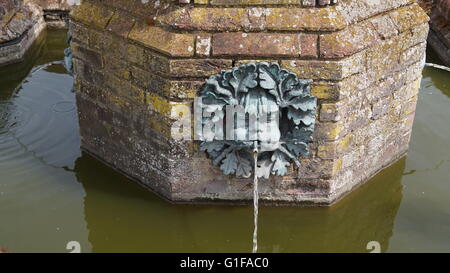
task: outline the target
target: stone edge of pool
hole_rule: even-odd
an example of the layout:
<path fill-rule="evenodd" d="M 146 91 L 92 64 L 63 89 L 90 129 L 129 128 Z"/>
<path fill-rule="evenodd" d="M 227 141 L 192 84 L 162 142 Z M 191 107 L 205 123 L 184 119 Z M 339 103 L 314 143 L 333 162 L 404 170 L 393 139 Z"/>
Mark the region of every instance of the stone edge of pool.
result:
<path fill-rule="evenodd" d="M 24 56 L 39 36 L 47 27 L 58 28 L 67 28 L 66 18 L 71 8 L 64 0 L 27 0 L 23 1 L 13 0 L 5 0 L 0 6 L 0 66 L 2 66 L 23 61 Z"/>

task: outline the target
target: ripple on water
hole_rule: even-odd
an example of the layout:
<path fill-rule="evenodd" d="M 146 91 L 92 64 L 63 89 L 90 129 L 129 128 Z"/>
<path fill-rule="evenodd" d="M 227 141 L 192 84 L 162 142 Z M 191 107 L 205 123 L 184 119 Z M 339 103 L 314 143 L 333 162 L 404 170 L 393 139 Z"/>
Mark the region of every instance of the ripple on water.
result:
<path fill-rule="evenodd" d="M 76 109 L 76 105 L 74 102 L 70 101 L 62 101 L 55 104 L 54 104 L 52 108 L 54 112 L 58 112 L 62 113 L 74 111 Z"/>
<path fill-rule="evenodd" d="M 42 166 L 57 170 L 63 166 L 73 170 L 76 159 L 81 155 L 75 99 L 75 95 L 72 91 L 73 79 L 70 75 L 53 73 L 43 69 L 35 72 L 27 78 L 8 101 L 0 102 L 0 173 L 8 173 L 8 177 L 17 179 L 7 179 L 15 182 L 15 190 L 20 191 L 21 186 L 25 186 L 27 180 L 31 179 L 36 182 L 37 187 L 49 179 L 38 179 L 38 176 L 55 175 Z"/>
<path fill-rule="evenodd" d="M 16 105 L 15 105 L 10 101 L 6 101 L 4 102 L 0 102 L 0 135 L 3 134 L 7 133 L 12 130 L 19 125 L 20 120 L 19 117 L 24 115 L 22 111 L 18 109 Z"/>

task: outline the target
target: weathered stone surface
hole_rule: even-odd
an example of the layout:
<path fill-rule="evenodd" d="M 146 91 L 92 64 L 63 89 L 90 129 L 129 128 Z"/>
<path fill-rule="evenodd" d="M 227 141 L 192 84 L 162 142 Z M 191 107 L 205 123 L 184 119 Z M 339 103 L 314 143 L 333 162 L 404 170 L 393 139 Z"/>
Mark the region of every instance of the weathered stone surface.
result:
<path fill-rule="evenodd" d="M 201 35 L 196 35 L 196 45 L 195 47 L 196 51 L 196 55 L 201 56 L 209 56 L 211 52 L 211 35 L 207 34 L 199 34 Z"/>
<path fill-rule="evenodd" d="M 385 15 L 376 17 L 370 20 L 370 22 L 375 30 L 376 30 L 381 39 L 387 39 L 392 37 L 398 34 L 398 30 L 395 23 L 389 14 Z"/>
<path fill-rule="evenodd" d="M 345 0 L 330 6 L 333 1 L 217 0 L 195 0 L 164 8 L 156 15 L 156 10 L 137 12 L 134 7 L 117 6 L 125 0 L 112 1 L 88 1 L 88 5 L 98 6 L 98 10 L 113 11 L 109 23 L 102 28 L 96 23 L 90 23 L 82 16 L 73 22 L 75 66 L 83 148 L 103 159 L 110 165 L 128 174 L 149 188 L 174 201 L 246 201 L 252 198 L 252 181 L 223 175 L 199 149 L 196 142 L 175 140 L 170 133 L 179 107 L 190 109 L 192 101 L 208 76 L 244 63 L 266 61 L 279 63 L 282 67 L 297 74 L 299 78 L 312 79 L 311 94 L 318 98 L 314 142 L 309 145 L 310 155 L 300 158 L 301 167 L 289 166 L 286 177 L 272 177 L 261 185 L 261 202 L 288 203 L 330 204 L 401 156 L 407 149 L 415 110 L 428 28 L 427 18 L 411 0 L 378 1 L 360 0 Z M 124 18 L 137 19 L 131 28 Z"/>
<path fill-rule="evenodd" d="M 107 30 L 111 31 L 117 35 L 127 38 L 129 33 L 130 33 L 131 29 L 135 23 L 134 19 L 120 12 L 116 12 L 111 19 L 108 25 L 107 26 Z"/>
<path fill-rule="evenodd" d="M 299 34 L 300 46 L 300 57 L 305 58 L 317 58 L 319 54 L 318 49 L 318 35 L 314 34 Z"/>
<path fill-rule="evenodd" d="M 264 30 L 267 28 L 266 17 L 269 12 L 270 14 L 270 9 L 268 8 L 253 7 L 251 8 L 247 8 L 246 11 L 246 16 L 243 23 L 244 23 L 243 27 L 245 31 L 259 31 Z"/>
<path fill-rule="evenodd" d="M 33 23 L 33 19 L 23 13 L 30 8 L 26 6 L 24 7 L 20 1 L 8 0 L 0 5 L 0 43 L 2 43 L 13 40 L 17 38 L 23 34 L 26 29 L 30 27 Z"/>
<path fill-rule="evenodd" d="M 69 13 L 72 9 L 78 2 L 74 0 L 23 0 L 24 3 L 32 3 L 38 6 L 43 12 L 43 17 L 46 23 L 47 28 L 60 29 L 66 29 L 69 27 L 68 24 L 69 18 L 68 20 Z"/>
<path fill-rule="evenodd" d="M 317 81 L 312 83 L 312 87 L 311 94 L 317 98 L 318 99 L 335 101 L 341 99 L 343 96 L 337 84 L 323 81 Z"/>
<path fill-rule="evenodd" d="M 422 24 L 428 22 L 429 18 L 417 4 L 414 4 L 410 6 L 403 7 L 394 11 L 389 14 L 396 26 L 399 32 L 403 32 L 409 29 L 413 26 Z"/>
<path fill-rule="evenodd" d="M 0 26 L 4 26 L 15 13 L 16 12 L 21 8 L 21 2 L 17 0 L 3 0 L 0 6 Z"/>
<path fill-rule="evenodd" d="M 100 0 L 102 3 L 114 9 L 121 10 L 125 10 L 131 14 L 141 19 L 152 18 L 157 14 L 162 14 L 166 12 L 171 8 L 171 4 L 173 4 L 173 0 L 154 0 L 144 1 L 132 0 L 134 1 L 126 0 Z M 93 0 L 83 0 L 83 3 L 87 1 L 91 2 Z"/>
<path fill-rule="evenodd" d="M 213 56 L 257 56 L 255 57 L 264 56 L 299 56 L 301 53 L 301 42 L 308 43 L 308 39 L 301 40 L 301 36 L 298 34 L 252 33 L 238 32 L 240 33 L 223 33 L 213 34 L 212 47 Z"/>
<path fill-rule="evenodd" d="M 146 25 L 142 23 L 136 23 L 129 34 L 129 38 L 146 46 L 154 49 L 162 53 L 167 54 L 171 56 L 179 56 L 188 57 L 194 55 L 194 46 L 195 36 L 191 34 L 181 34 L 169 32 L 162 29 L 158 27 L 154 27 Z"/>
<path fill-rule="evenodd" d="M 362 72 L 365 68 L 366 62 L 365 53 L 360 53 L 339 61 L 328 61 L 306 60 L 282 60 L 281 63 L 282 66 L 298 74 L 300 77 L 305 78 L 325 80 L 340 80 L 347 77 L 357 73 Z"/>
<path fill-rule="evenodd" d="M 323 6 L 331 4 L 334 4 L 338 2 L 338 0 L 317 0 L 319 1 L 313 0 L 210 0 L 210 4 L 215 5 L 301 5 L 305 7 L 319 6 Z M 205 1 L 207 0 L 200 0 Z"/>
<path fill-rule="evenodd" d="M 398 32 L 402 33 L 418 25 L 422 25 L 427 22 L 429 18 L 417 4 L 413 4 L 393 11 L 386 15 L 379 17 L 375 17 L 363 22 L 352 25 L 342 31 L 329 34 L 320 35 L 320 56 L 324 58 L 340 58 L 354 54 L 367 48 L 380 41 L 380 39 L 385 39 L 393 36 Z M 393 27 L 395 25 L 395 31 Z"/>
<path fill-rule="evenodd" d="M 180 60 L 169 60 L 169 73 L 174 77 L 203 77 L 211 75 L 220 73 L 221 70 L 229 69 L 232 68 L 232 60 L 210 59 L 184 59 Z"/>
<path fill-rule="evenodd" d="M 273 8 L 268 11 L 266 16 L 267 24 L 267 29 L 272 30 L 297 30 L 320 31 L 337 31 L 345 28 L 347 24 L 339 12 L 333 7 L 319 9 L 315 8 L 306 9 L 304 8 Z"/>
<path fill-rule="evenodd" d="M 324 34 L 320 36 L 320 56 L 324 58 L 340 58 L 348 56 L 354 54 L 367 48 L 377 42 L 378 36 L 376 31 L 370 22 L 365 21 L 359 24 L 353 25 L 346 29 L 342 31 L 334 33 L 328 34 Z"/>
<path fill-rule="evenodd" d="M 191 6 L 185 6 L 171 11 L 155 17 L 158 24 L 172 28 L 183 30 L 210 31 L 216 32 L 225 31 L 240 31 L 244 30 L 253 31 L 259 30 L 294 31 L 335 31 L 345 28 L 347 24 L 339 12 L 333 6 L 321 9 L 313 8 L 277 8 L 269 7 L 261 8 L 255 7 L 251 8 L 239 7 L 225 8 L 221 7 L 201 8 L 195 8 Z"/>
<path fill-rule="evenodd" d="M 349 0 L 347 1 L 342 1 L 336 8 L 341 14 L 349 24 L 353 24 L 357 22 L 374 16 L 380 14 L 384 13 L 415 2 L 415 0 L 402 0 L 380 1 L 379 0 L 373 1 L 367 1 Z"/>
<path fill-rule="evenodd" d="M 37 38 L 45 27 L 45 23 L 43 20 L 42 12 L 39 7 L 32 3 L 27 3 L 23 4 L 19 1 L 14 1 L 8 0 L 8 1 L 0 3 L 0 65 L 21 61 L 24 55 L 28 49 Z"/>
<path fill-rule="evenodd" d="M 299 0 L 210 0 L 210 4 L 213 5 L 276 5 L 299 4 Z"/>
<path fill-rule="evenodd" d="M 343 122 L 321 122 L 317 124 L 315 132 L 315 139 L 319 141 L 321 140 L 328 141 L 332 141 L 337 140 L 345 136 L 345 127 Z"/>
<path fill-rule="evenodd" d="M 89 2 L 85 2 L 81 5 L 75 6 L 72 11 L 71 16 L 72 20 L 86 24 L 94 26 L 100 29 L 104 29 L 110 20 L 114 13 L 114 11 L 103 6 L 98 5 L 94 5 Z"/>
<path fill-rule="evenodd" d="M 71 10 L 73 6 L 71 5 L 69 5 L 69 1 L 65 0 L 26 0 L 24 1 L 31 2 L 32 2 L 36 4 L 44 10 L 52 10 L 69 11 Z"/>
<path fill-rule="evenodd" d="M 187 30 L 216 31 L 234 31 L 243 29 L 246 18 L 246 10 L 241 8 L 204 8 L 182 7 L 184 8 L 177 9 L 171 12 L 157 17 L 158 22 L 172 27 Z"/>
<path fill-rule="evenodd" d="M 103 68 L 103 62 L 102 57 L 99 53 L 81 46 L 74 43 L 71 46 L 74 55 L 75 55 L 82 60 L 86 62 L 91 64 L 92 66 L 100 69 Z"/>

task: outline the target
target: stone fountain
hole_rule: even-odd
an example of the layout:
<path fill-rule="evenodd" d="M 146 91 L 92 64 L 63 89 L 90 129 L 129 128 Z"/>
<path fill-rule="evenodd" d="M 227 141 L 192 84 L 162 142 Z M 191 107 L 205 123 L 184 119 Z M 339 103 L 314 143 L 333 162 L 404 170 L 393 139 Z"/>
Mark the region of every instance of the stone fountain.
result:
<path fill-rule="evenodd" d="M 287 141 L 296 140 L 293 146 L 280 145 L 265 158 L 264 177 L 259 184 L 260 201 L 267 204 L 310 205 L 330 205 L 407 153 L 424 61 L 429 18 L 414 0 L 377 1 L 371 0 L 178 0 L 139 1 L 135 0 L 85 0 L 72 11 L 70 27 L 78 109 L 83 149 L 103 162 L 170 201 L 185 203 L 249 203 L 252 199 L 252 180 L 244 159 L 249 157 L 240 152 L 241 160 L 231 159 L 224 163 L 229 153 L 220 158 L 219 154 L 233 145 L 225 144 L 219 148 L 207 148 L 190 133 L 195 123 L 188 114 L 194 112 L 194 101 L 209 94 L 223 98 L 223 93 L 258 92 L 257 98 L 268 98 L 287 115 L 274 130 Z M 173 134 L 181 116 L 185 117 L 182 129 L 190 138 L 179 139 Z M 294 93 L 306 100 L 292 107 L 285 101 L 294 98 Z M 227 95 L 229 105 L 238 97 Z M 219 102 L 213 101 L 209 107 L 216 107 Z M 275 90 L 283 90 L 277 98 Z"/>

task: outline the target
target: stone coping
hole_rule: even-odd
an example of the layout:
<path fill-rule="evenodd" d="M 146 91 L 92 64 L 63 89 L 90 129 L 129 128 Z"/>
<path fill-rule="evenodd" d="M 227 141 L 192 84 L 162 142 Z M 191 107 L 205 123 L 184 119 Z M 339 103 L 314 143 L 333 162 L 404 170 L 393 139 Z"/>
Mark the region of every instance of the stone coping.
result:
<path fill-rule="evenodd" d="M 43 19 L 41 10 L 35 5 L 31 3 L 27 3 L 14 13 L 6 23 L 2 26 L 0 36 L 0 65 L 3 65 L 19 61 L 22 59 L 27 50 L 45 27 L 45 23 Z"/>
<path fill-rule="evenodd" d="M 0 44 L 15 40 L 22 36 L 35 22 L 37 16 L 39 12 L 34 5 L 22 5 L 17 10 L 13 10 L 9 13 L 5 15 L 0 25 Z"/>
<path fill-rule="evenodd" d="M 47 27 L 53 27 L 62 28 L 66 27 L 66 23 L 65 16 L 72 7 L 65 0 L 3 0 L 0 6 L 0 65 L 4 65 L 16 62 L 21 61 L 23 57 L 28 49 L 43 30 Z M 43 19 L 49 20 L 48 25 Z"/>
<path fill-rule="evenodd" d="M 67 2 L 66 0 L 26 0 L 22 1 L 14 0 L 1 0 L 4 1 L 0 6 L 0 44 L 4 44 L 4 46 L 20 42 L 20 41 L 25 34 L 39 19 L 40 16 L 46 18 L 53 15 L 51 13 L 52 12 L 68 13 L 72 8 Z M 52 22 L 58 19 L 63 20 L 63 14 L 55 14 L 59 16 L 52 16 Z M 64 21 L 60 25 L 64 26 Z M 45 14 L 49 12 L 50 14 Z"/>
<path fill-rule="evenodd" d="M 279 0 L 180 0 L 177 2 L 185 4 L 192 3 L 200 5 L 226 6 L 233 6 L 256 5 L 267 6 L 276 5 L 292 5 L 304 7 L 323 7 L 329 5 L 335 4 L 339 2 L 339 0 Z"/>
<path fill-rule="evenodd" d="M 41 9 L 45 11 L 48 10 L 69 11 L 72 9 L 72 6 L 68 4 L 67 0 L 24 0 L 27 2 L 31 2 L 37 4 Z"/>
<path fill-rule="evenodd" d="M 134 18 L 114 9 L 102 5 L 86 2 L 82 5 L 75 8 L 71 14 L 72 20 L 79 23 L 93 26 L 100 30 L 107 30 L 119 36 L 133 40 L 137 43 L 161 53 L 173 57 L 236 56 L 247 57 L 245 56 L 286 57 L 336 59 L 347 57 L 363 50 L 373 44 L 408 30 L 415 26 L 428 22 L 429 18 L 416 3 L 410 4 L 409 0 L 391 1 L 390 8 L 405 4 L 409 4 L 390 12 L 386 12 L 355 23 L 349 24 L 349 18 L 355 19 L 357 17 L 345 16 L 337 17 L 337 6 L 326 7 L 318 10 L 333 11 L 337 18 L 324 20 L 337 28 L 333 31 L 328 27 L 318 33 L 305 31 L 306 26 L 297 28 L 292 22 L 277 20 L 270 20 L 265 16 L 265 29 L 258 32 L 247 32 L 239 30 L 248 24 L 248 28 L 258 29 L 261 25 L 250 18 L 249 14 L 237 9 L 226 9 L 222 14 L 221 20 L 216 22 L 212 21 L 209 26 L 205 20 L 209 15 L 202 15 L 200 11 L 197 16 L 190 15 L 189 23 L 183 20 L 188 20 L 178 14 L 184 14 L 186 9 L 180 9 L 161 15 L 157 21 L 162 22 L 171 22 L 171 26 L 193 28 L 190 32 L 178 32 L 164 25 L 150 25 L 146 22 Z M 221 32 L 221 26 L 229 22 L 233 27 L 231 32 Z M 320 30 L 319 24 L 311 18 L 310 23 L 316 25 L 315 30 Z M 217 28 L 215 32 L 192 33 L 199 30 L 213 30 Z M 289 9 L 276 9 L 280 14 L 289 13 Z M 285 14 L 282 18 L 295 18 Z M 201 11 L 209 11 L 214 9 L 205 8 Z M 222 20 L 224 16 L 232 21 Z M 246 15 L 243 20 L 240 15 Z M 307 33 L 297 33 L 301 30 Z M 193 15 L 197 14 L 194 8 Z"/>
<path fill-rule="evenodd" d="M 6 65 L 17 62 L 21 61 L 26 53 L 33 43 L 38 37 L 45 28 L 45 23 L 42 19 L 39 20 L 22 34 L 20 37 L 8 42 L 4 44 L 0 44 L 0 66 Z"/>

